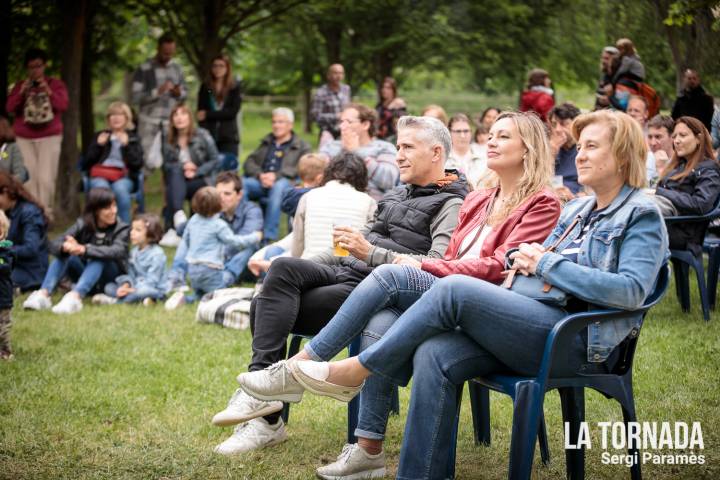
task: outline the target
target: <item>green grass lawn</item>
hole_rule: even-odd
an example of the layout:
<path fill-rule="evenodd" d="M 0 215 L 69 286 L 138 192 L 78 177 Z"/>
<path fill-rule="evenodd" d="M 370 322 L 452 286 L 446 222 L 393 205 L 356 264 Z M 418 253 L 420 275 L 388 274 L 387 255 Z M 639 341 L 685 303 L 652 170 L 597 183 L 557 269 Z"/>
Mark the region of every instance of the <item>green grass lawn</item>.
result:
<path fill-rule="evenodd" d="M 304 402 L 291 408 L 288 442 L 271 449 L 235 458 L 223 458 L 212 453 L 212 447 L 228 436 L 232 429 L 210 426 L 211 415 L 223 408 L 236 386 L 234 377 L 245 369 L 251 355 L 249 331 L 236 331 L 195 323 L 192 306 L 169 314 L 160 307 L 124 306 L 98 307 L 87 305 L 81 313 L 69 317 L 15 309 L 13 338 L 16 360 L 0 366 L 0 479 L 78 478 L 312 478 L 315 468 L 337 456 L 345 438 L 345 406 L 332 400 L 307 395 Z M 720 348 L 717 315 L 706 325 L 696 307 L 691 314 L 681 314 L 672 291 L 648 317 L 641 336 L 635 371 L 635 386 L 639 419 L 649 421 L 702 421 L 705 446 L 705 466 L 644 466 L 645 478 L 718 478 L 720 474 L 718 375 Z M 472 441 L 472 425 L 467 398 L 463 405 L 458 446 L 457 478 L 500 479 L 506 475 L 512 405 L 507 397 L 492 394 L 492 447 L 475 447 Z M 545 405 L 553 459 L 549 467 L 541 467 L 536 457 L 536 479 L 564 477 L 563 431 L 557 394 L 550 393 Z M 392 473 L 397 465 L 409 389 L 401 389 L 401 416 L 391 418 L 386 446 Z M 593 392 L 587 392 L 587 421 L 592 422 L 621 420 L 620 407 Z M 598 446 L 587 452 L 587 478 L 619 478 L 628 474 L 626 467 L 600 464 L 601 450 Z"/>
<path fill-rule="evenodd" d="M 346 406 L 332 400 L 307 395 L 304 402 L 291 409 L 288 442 L 270 449 L 231 459 L 212 454 L 212 447 L 230 435 L 231 429 L 211 426 L 212 415 L 223 408 L 236 387 L 235 376 L 245 370 L 251 354 L 251 333 L 195 323 L 192 306 L 168 314 L 161 307 L 123 306 L 98 307 L 87 305 L 81 313 L 69 317 L 14 309 L 13 343 L 16 360 L 0 364 L 0 479 L 94 479 L 98 478 L 177 479 L 251 478 L 256 479 L 312 479 L 316 467 L 334 459 L 342 447 L 346 433 Z M 681 313 L 672 290 L 646 320 L 636 357 L 635 382 L 638 416 L 641 421 L 702 421 L 705 449 L 705 466 L 643 465 L 644 478 L 678 479 L 720 478 L 720 395 L 718 388 L 720 345 L 717 313 L 707 325 L 702 319 L 696 294 L 691 314 Z M 458 445 L 457 476 L 462 479 L 506 479 L 512 412 L 508 397 L 492 394 L 492 447 L 473 446 L 468 396 L 463 403 Z M 536 479 L 564 478 L 563 430 L 557 393 L 550 393 L 545 405 L 552 459 L 550 467 L 542 467 L 536 454 Z M 396 471 L 410 389 L 401 389 L 401 415 L 391 417 L 386 445 L 391 475 Z M 588 479 L 628 477 L 627 466 L 602 465 L 597 430 L 592 428 L 594 448 L 586 454 Z M 588 392 L 586 406 L 588 422 L 617 421 L 623 418 L 618 405 L 593 392 Z M 269 130 L 269 115 L 258 113 L 244 117 L 244 157 Z M 159 174 L 154 173 L 146 182 L 148 210 L 158 212 L 161 206 Z"/>

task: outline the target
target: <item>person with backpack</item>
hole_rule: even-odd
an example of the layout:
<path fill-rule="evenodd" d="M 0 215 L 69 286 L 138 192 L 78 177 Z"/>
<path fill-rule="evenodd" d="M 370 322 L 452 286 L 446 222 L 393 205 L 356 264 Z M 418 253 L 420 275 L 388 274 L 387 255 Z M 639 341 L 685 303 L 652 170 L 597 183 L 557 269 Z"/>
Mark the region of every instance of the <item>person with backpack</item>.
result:
<path fill-rule="evenodd" d="M 30 177 L 26 185 L 27 190 L 47 208 L 48 215 L 52 216 L 52 210 L 55 194 L 55 185 L 58 169 L 63 129 L 61 115 L 68 107 L 69 102 L 67 89 L 62 80 L 45 76 L 47 56 L 46 51 L 36 48 L 30 48 L 25 55 L 25 64 L 29 77 L 16 83 L 7 98 L 6 110 L 14 115 L 14 131 L 17 143 Z"/>

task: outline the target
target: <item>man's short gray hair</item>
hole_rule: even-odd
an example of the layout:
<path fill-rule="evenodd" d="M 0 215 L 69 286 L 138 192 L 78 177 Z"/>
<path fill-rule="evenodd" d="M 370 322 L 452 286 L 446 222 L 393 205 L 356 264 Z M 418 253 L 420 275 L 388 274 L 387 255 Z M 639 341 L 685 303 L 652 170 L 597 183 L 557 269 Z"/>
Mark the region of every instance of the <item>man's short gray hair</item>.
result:
<path fill-rule="evenodd" d="M 397 126 L 397 130 L 408 128 L 412 128 L 418 130 L 418 135 L 422 141 L 431 145 L 440 145 L 443 150 L 443 160 L 446 161 L 451 150 L 452 143 L 450 133 L 447 127 L 440 121 L 432 117 L 402 116 L 399 120 Z"/>
<path fill-rule="evenodd" d="M 288 119 L 290 123 L 294 123 L 294 114 L 292 110 L 286 107 L 279 107 L 272 110 L 272 116 L 284 116 Z"/>

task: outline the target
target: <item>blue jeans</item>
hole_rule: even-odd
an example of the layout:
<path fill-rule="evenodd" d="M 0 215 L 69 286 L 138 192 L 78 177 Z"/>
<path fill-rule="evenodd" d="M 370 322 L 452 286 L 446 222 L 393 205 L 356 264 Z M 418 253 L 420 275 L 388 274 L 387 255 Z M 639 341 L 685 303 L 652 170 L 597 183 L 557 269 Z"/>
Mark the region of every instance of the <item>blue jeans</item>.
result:
<path fill-rule="evenodd" d="M 131 195 L 133 191 L 134 185 L 132 180 L 126 177 L 125 177 L 111 183 L 107 180 L 103 178 L 90 178 L 89 184 L 90 188 L 109 188 L 114 192 L 118 209 L 118 216 L 126 223 L 130 223 L 131 219 L 131 207 L 132 199 Z"/>
<path fill-rule="evenodd" d="M 226 152 L 219 152 L 219 156 L 221 167 L 220 166 L 221 171 L 228 171 L 237 172 L 238 166 L 238 158 L 236 153 Z"/>
<path fill-rule="evenodd" d="M 50 265 L 43 281 L 41 288 L 53 293 L 58 284 L 67 274 L 76 284 L 73 290 L 78 293 L 83 298 L 94 289 L 101 290 L 105 284 L 114 280 L 121 272 L 116 262 L 109 260 L 84 260 L 76 256 L 63 256 L 54 260 Z"/>
<path fill-rule="evenodd" d="M 256 250 L 254 246 L 242 250 L 236 253 L 229 259 L 225 263 L 225 269 L 226 287 L 238 282 L 242 274 L 247 269 L 247 264 L 250 258 Z"/>
<path fill-rule="evenodd" d="M 202 297 L 203 295 L 225 287 L 224 277 L 222 269 L 216 269 L 200 264 L 189 264 L 188 269 L 188 274 L 191 286 L 194 290 L 194 295 L 186 295 L 186 299 L 188 303 L 192 303 L 198 298 Z"/>
<path fill-rule="evenodd" d="M 345 347 L 351 343 L 356 336 L 361 334 L 361 351 L 365 350 L 381 338 L 399 316 L 425 293 L 438 278 L 414 267 L 387 264 L 379 266 L 356 287 L 333 318 L 305 347 L 306 352 L 314 359 L 319 361 L 331 359 Z M 356 436 L 373 439 L 383 439 L 391 406 L 392 396 L 395 386 L 381 376 L 371 376 L 366 382 L 360 396 L 360 412 Z"/>
<path fill-rule="evenodd" d="M 453 275 L 439 280 L 424 296 L 405 311 L 380 340 L 361 353 L 358 358 L 362 365 L 391 382 L 400 385 L 406 385 L 415 370 L 415 374 L 399 469 L 397 478 L 445 478 L 450 453 L 451 437 L 455 418 L 458 387 L 467 379 L 500 371 L 510 371 L 533 376 L 539 368 L 547 335 L 555 324 L 567 315 L 563 309 L 544 304 L 482 280 L 460 275 Z M 575 371 L 585 360 L 587 347 L 578 335 L 568 371 Z"/>
<path fill-rule="evenodd" d="M 121 303 L 136 303 L 141 302 L 146 298 L 151 298 L 155 300 L 161 299 L 165 297 L 165 291 L 160 289 L 147 286 L 141 286 L 139 287 L 135 287 L 135 292 L 130 293 L 123 297 L 117 299 Z M 120 285 L 115 282 L 110 282 L 105 285 L 104 292 L 106 295 L 117 298 L 117 291 Z"/>
<path fill-rule="evenodd" d="M 287 178 L 278 176 L 273 186 L 269 189 L 263 188 L 257 178 L 251 177 L 244 177 L 243 180 L 245 200 L 260 201 L 264 208 L 265 213 L 264 222 L 263 240 L 271 241 L 278 239 L 280 215 L 281 215 L 281 204 L 285 191 L 293 187 Z M 263 198 L 267 201 L 262 202 Z"/>

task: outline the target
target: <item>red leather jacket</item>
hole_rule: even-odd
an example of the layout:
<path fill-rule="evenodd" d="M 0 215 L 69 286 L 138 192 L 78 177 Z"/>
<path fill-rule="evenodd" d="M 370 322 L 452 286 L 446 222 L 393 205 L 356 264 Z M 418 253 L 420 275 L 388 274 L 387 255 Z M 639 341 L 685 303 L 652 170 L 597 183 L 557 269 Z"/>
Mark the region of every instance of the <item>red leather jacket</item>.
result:
<path fill-rule="evenodd" d="M 497 188 L 472 191 L 466 198 L 460 209 L 458 225 L 451 237 L 444 259 L 425 259 L 422 263 L 422 269 L 438 277 L 442 277 L 454 274 L 462 274 L 482 279 L 494 283 L 500 283 L 503 279 L 502 272 L 505 266 L 505 254 L 507 250 L 519 246 L 520 243 L 543 242 L 551 232 L 558 220 L 561 210 L 560 202 L 555 194 L 549 187 L 532 196 L 514 210 L 502 224 L 496 225 L 485 239 L 478 258 L 467 258 L 460 260 L 456 258 L 463 240 L 484 220 L 490 201 L 496 193 Z"/>

